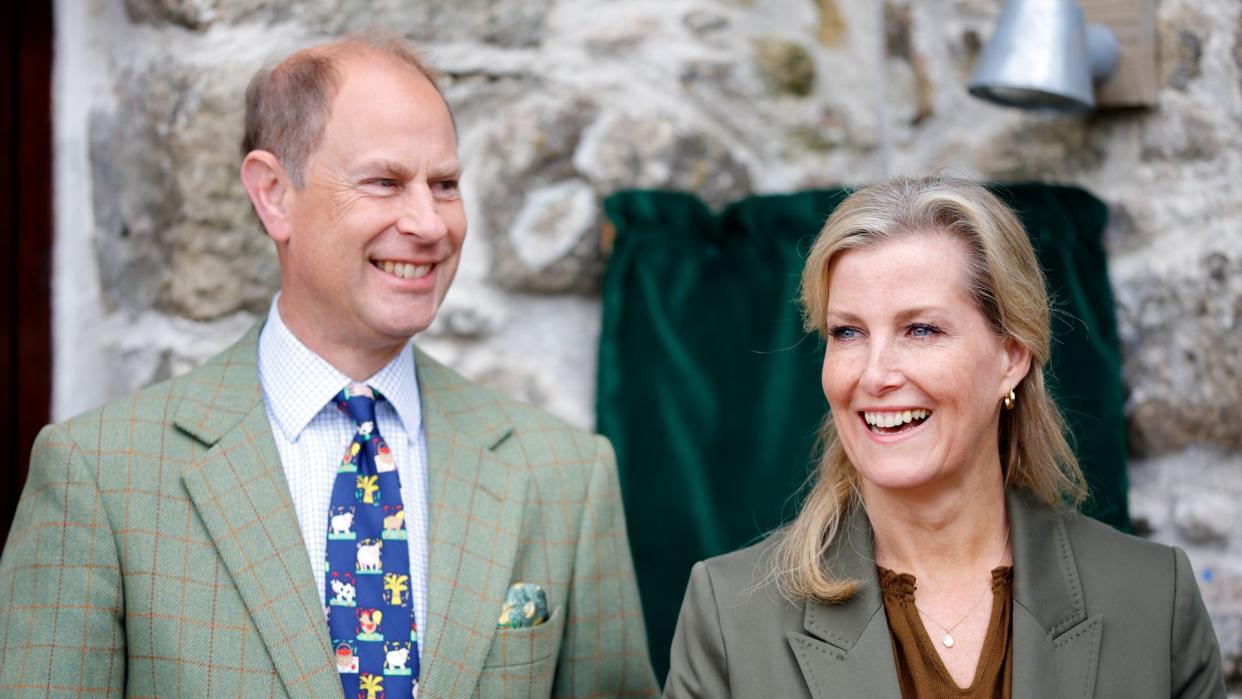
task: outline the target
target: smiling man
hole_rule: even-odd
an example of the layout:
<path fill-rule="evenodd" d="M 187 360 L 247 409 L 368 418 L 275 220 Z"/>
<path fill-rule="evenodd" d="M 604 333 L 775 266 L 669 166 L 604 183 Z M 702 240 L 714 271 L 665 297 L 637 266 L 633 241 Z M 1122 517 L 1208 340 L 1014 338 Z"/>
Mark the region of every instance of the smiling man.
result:
<path fill-rule="evenodd" d="M 28 482 L 0 566 L 0 693 L 174 696 L 651 696 L 655 694 L 611 450 L 607 442 L 467 381 L 415 349 L 409 339 L 429 326 L 453 279 L 466 233 L 454 121 L 431 73 L 406 43 L 389 37 L 366 36 L 301 51 L 256 76 L 248 89 L 242 182 L 280 260 L 282 286 L 265 319 L 232 347 L 189 374 L 44 430 L 34 448 Z"/>

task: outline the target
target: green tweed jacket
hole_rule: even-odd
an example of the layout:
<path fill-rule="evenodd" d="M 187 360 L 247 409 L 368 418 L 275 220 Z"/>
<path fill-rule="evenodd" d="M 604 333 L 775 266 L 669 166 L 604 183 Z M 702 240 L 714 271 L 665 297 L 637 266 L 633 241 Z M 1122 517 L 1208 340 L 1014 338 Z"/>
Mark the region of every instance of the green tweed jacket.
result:
<path fill-rule="evenodd" d="M 30 473 L 0 565 L 0 696 L 341 697 L 326 623 L 261 396 L 256 364 L 257 325 L 232 347 L 188 374 L 42 431 L 33 449 Z M 419 352 L 415 363 L 422 396 L 429 463 L 429 617 L 423 638 L 421 697 L 654 696 L 658 691 L 651 671 L 611 448 L 604 439 L 575 430 L 537 410 L 478 387 Z M 497 630 L 496 625 L 508 585 L 520 581 L 540 584 L 547 591 L 551 618 L 534 628 Z"/>
<path fill-rule="evenodd" d="M 1053 512 L 1024 491 L 1010 491 L 1008 498 L 1014 565 L 1012 629 L 1013 656 L 1012 699 L 1163 699 L 1171 697 L 1225 699 L 1219 647 L 1187 558 L 1181 550 L 1127 536 L 1084 516 Z M 663 695 L 669 699 L 737 697 L 839 699 L 901 697 L 889 630 L 877 581 L 870 523 L 857 507 L 828 553 L 836 574 L 862 582 L 859 592 L 844 604 L 792 603 L 782 598 L 768 576 L 773 537 L 752 547 L 695 565 L 672 644 L 671 667 Z"/>

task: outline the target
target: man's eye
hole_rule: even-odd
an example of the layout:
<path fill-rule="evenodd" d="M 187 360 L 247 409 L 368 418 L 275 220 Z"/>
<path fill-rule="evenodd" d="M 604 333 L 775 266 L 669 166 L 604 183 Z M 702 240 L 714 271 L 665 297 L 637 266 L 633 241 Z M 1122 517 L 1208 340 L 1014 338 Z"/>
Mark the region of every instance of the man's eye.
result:
<path fill-rule="evenodd" d="M 441 198 L 450 199 L 456 198 L 459 194 L 459 189 L 458 180 L 452 179 L 446 180 L 438 180 L 431 183 L 431 188 L 434 195 Z"/>

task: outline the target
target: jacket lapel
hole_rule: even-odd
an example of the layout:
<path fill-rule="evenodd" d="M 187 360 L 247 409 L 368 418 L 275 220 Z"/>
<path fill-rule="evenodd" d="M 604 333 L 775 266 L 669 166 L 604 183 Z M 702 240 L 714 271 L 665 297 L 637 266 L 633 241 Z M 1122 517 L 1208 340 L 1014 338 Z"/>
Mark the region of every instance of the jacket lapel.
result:
<path fill-rule="evenodd" d="M 256 364 L 256 343 L 260 325 L 256 325 L 231 349 L 211 360 L 193 374 L 191 391 L 181 398 L 174 420 L 177 427 L 209 448 L 206 454 L 183 470 L 183 479 L 191 499 L 257 628 L 287 693 L 294 696 L 340 694 L 324 618 L 303 541 L 261 397 Z"/>
<path fill-rule="evenodd" d="M 1102 614 L 1087 618 L 1082 588 L 1063 516 L 1038 503 L 1028 491 L 1011 491 L 1008 498 L 1010 523 L 1014 542 L 1013 667 L 1013 699 L 1033 699 L 1050 696 L 1073 698 L 1093 696 L 1104 620 Z"/>
<path fill-rule="evenodd" d="M 491 393 L 468 383 L 421 352 L 415 352 L 428 456 L 429 506 L 429 568 L 428 617 L 420 691 L 431 696 L 472 696 L 496 631 L 496 625 L 515 562 L 527 493 L 528 475 L 523 468 L 506 463 L 494 452 L 511 433 L 510 421 Z"/>
<path fill-rule="evenodd" d="M 831 570 L 861 583 L 858 592 L 844 604 L 833 605 L 811 602 L 806 605 L 802 632 L 788 632 L 787 638 L 814 699 L 868 696 L 900 696 L 889 630 L 878 585 L 871 530 L 863 508 L 855 506 L 828 553 Z"/>
<path fill-rule="evenodd" d="M 1009 491 L 1008 506 L 1014 544 L 1013 667 L 1013 699 L 1038 699 L 1042 697 L 1093 697 L 1104 621 L 1102 614 L 1087 618 L 1081 585 L 1063 517 L 1039 503 L 1027 491 Z M 828 554 L 835 561 L 830 568 L 862 583 L 858 594 L 842 605 L 807 604 L 803 633 L 791 632 L 786 635 L 813 697 L 820 699 L 856 696 L 900 696 L 889 631 L 878 587 L 871 531 L 864 512 L 856 507 Z"/>

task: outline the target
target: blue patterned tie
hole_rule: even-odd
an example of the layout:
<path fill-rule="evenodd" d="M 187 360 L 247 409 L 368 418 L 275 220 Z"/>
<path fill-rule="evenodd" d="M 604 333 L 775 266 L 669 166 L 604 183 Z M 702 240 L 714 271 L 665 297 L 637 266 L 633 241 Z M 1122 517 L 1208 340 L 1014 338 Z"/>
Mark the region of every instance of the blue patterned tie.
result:
<path fill-rule="evenodd" d="M 346 699 L 389 699 L 416 696 L 419 671 L 417 632 L 412 606 L 407 531 L 395 462 L 375 423 L 375 402 L 384 399 L 364 384 L 352 383 L 335 397 L 336 406 L 353 420 L 358 427 L 339 466 L 330 502 L 325 566 L 325 582 L 328 622 L 337 667 Z"/>

